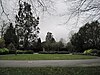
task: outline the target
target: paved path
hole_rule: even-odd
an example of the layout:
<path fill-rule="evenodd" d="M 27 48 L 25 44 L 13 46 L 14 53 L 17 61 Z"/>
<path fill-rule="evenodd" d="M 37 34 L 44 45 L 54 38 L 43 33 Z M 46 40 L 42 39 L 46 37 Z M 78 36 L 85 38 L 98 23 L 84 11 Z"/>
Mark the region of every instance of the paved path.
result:
<path fill-rule="evenodd" d="M 32 61 L 24 60 L 0 60 L 0 67 L 42 67 L 51 66 L 58 67 L 56 66 L 63 67 L 70 67 L 81 66 L 85 67 L 83 66 L 100 66 L 100 57 L 96 59 L 79 60 L 30 60 Z"/>

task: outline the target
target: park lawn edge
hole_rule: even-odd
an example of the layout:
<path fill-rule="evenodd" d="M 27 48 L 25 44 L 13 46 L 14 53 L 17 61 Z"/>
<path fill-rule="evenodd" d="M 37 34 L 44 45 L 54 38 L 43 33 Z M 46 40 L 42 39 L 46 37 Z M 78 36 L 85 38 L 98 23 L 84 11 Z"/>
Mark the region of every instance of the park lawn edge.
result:
<path fill-rule="evenodd" d="M 0 60 L 79 60 L 84 59 L 82 60 L 89 59 L 96 59 L 97 57 L 98 56 L 94 56 L 80 55 L 74 55 L 60 54 L 19 54 L 17 55 L 2 55 L 0 56 Z"/>

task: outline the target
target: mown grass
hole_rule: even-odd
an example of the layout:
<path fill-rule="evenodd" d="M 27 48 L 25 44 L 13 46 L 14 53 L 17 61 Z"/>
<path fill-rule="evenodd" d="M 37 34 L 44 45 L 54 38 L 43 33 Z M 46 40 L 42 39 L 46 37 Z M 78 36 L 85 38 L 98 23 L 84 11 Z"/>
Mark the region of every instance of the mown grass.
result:
<path fill-rule="evenodd" d="M 74 55 L 60 54 L 19 54 L 17 55 L 2 55 L 0 56 L 0 60 L 69 60 L 82 59 L 90 59 L 97 58 L 95 56 L 91 56 L 81 55 Z"/>
<path fill-rule="evenodd" d="M 0 68 L 0 75 L 100 75 L 100 67 L 35 67 L 33 68 Z"/>

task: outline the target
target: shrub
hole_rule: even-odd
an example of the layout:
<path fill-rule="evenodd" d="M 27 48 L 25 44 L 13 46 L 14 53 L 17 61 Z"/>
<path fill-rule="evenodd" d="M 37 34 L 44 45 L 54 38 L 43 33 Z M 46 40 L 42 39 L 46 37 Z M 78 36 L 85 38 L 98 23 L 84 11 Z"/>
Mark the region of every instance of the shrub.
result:
<path fill-rule="evenodd" d="M 92 50 L 93 49 L 88 49 L 90 50 L 86 50 L 85 49 L 84 54 L 89 55 L 91 54 Z"/>
<path fill-rule="evenodd" d="M 9 53 L 9 50 L 6 48 L 1 48 L 0 51 L 0 55 L 7 54 Z"/>
<path fill-rule="evenodd" d="M 35 53 L 31 50 L 27 50 L 26 49 L 25 54 L 32 54 Z"/>
<path fill-rule="evenodd" d="M 17 50 L 17 52 L 16 50 L 17 54 L 24 54 L 24 51 L 22 50 Z"/>
<path fill-rule="evenodd" d="M 69 54 L 69 52 L 67 51 L 40 51 L 39 54 Z"/>
<path fill-rule="evenodd" d="M 88 55 L 92 55 L 97 56 L 99 52 L 99 50 L 93 49 L 88 49 L 90 50 L 86 50 L 85 49 L 84 54 Z"/>
<path fill-rule="evenodd" d="M 39 54 L 56 54 L 56 51 L 40 51 Z"/>
<path fill-rule="evenodd" d="M 67 51 L 58 51 L 57 54 L 69 54 L 69 52 Z"/>
<path fill-rule="evenodd" d="M 17 52 L 16 50 L 17 54 L 33 54 L 33 51 L 31 50 L 17 50 Z"/>

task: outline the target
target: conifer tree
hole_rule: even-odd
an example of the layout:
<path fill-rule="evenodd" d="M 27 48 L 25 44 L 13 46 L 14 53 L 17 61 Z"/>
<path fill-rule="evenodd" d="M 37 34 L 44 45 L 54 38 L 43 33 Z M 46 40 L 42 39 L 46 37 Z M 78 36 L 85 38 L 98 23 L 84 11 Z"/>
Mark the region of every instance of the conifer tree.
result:
<path fill-rule="evenodd" d="M 13 26 L 11 22 L 9 27 L 8 25 L 8 27 L 4 35 L 4 37 L 5 43 L 7 48 L 8 46 L 8 45 L 12 43 L 17 49 L 18 45 L 18 38 L 15 32 L 15 28 Z"/>
<path fill-rule="evenodd" d="M 15 25 L 17 36 L 18 34 L 19 42 L 19 47 L 21 47 L 25 49 L 30 49 L 28 48 L 32 47 L 33 43 L 37 41 L 38 40 L 39 26 L 38 28 L 39 21 L 39 17 L 35 18 L 37 17 L 33 17 L 33 15 L 31 11 L 31 5 L 25 2 L 23 2 L 20 0 L 19 1 L 19 10 L 17 15 L 16 16 L 16 22 L 15 20 L 16 25 Z"/>

